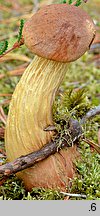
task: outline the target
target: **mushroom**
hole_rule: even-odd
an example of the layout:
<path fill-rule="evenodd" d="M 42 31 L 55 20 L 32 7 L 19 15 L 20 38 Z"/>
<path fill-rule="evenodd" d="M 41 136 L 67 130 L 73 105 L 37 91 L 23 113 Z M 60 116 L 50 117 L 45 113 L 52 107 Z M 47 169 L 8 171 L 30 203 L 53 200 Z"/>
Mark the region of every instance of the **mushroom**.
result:
<path fill-rule="evenodd" d="M 68 69 L 69 63 L 78 59 L 88 50 L 93 40 L 95 33 L 95 28 L 93 22 L 86 12 L 81 9 L 81 8 L 65 4 L 53 4 L 44 7 L 34 14 L 25 24 L 23 30 L 23 36 L 25 45 L 27 46 L 32 53 L 36 54 L 32 61 L 23 74 L 13 94 L 10 105 L 6 128 L 5 143 L 8 161 L 12 161 L 21 156 L 38 150 L 48 143 L 52 138 L 55 132 L 43 130 L 50 125 L 53 125 L 52 110 L 52 105 L 57 91 Z M 18 173 L 19 178 L 23 180 L 27 190 L 31 190 L 34 187 L 55 188 L 55 189 L 59 188 L 65 190 L 70 178 L 74 178 L 75 172 L 73 162 L 78 155 L 78 151 L 76 145 L 60 151 L 61 154 L 57 153 L 38 163 L 34 166 Z"/>

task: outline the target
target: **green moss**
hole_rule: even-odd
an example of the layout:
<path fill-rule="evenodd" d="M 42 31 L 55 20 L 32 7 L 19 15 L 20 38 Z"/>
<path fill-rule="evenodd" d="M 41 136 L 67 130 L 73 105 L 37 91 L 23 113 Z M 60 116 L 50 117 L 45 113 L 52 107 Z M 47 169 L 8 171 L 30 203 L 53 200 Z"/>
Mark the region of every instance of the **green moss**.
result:
<path fill-rule="evenodd" d="M 72 186 L 70 190 L 71 193 L 75 193 L 84 194 L 87 196 L 87 200 L 100 200 L 100 155 L 95 152 L 91 152 L 90 147 L 88 144 L 84 144 L 82 141 L 80 150 L 81 156 L 81 160 L 76 163 L 77 171 L 77 175 L 72 182 Z"/>
<path fill-rule="evenodd" d="M 87 97 L 87 93 L 86 89 L 82 88 L 83 89 L 74 90 L 74 88 L 70 88 L 61 95 L 56 100 L 54 104 L 53 111 L 55 121 L 58 121 L 58 119 L 67 119 L 65 118 L 73 116 L 73 118 L 77 118 L 81 117 L 89 110 L 91 106 L 90 107 L 90 103 Z"/>
<path fill-rule="evenodd" d="M 8 200 L 18 200 L 22 199 L 25 193 L 25 190 L 23 186 L 22 182 L 20 182 L 17 178 L 13 176 L 14 177 L 11 177 L 5 182 L 3 186 L 0 187 L 0 195 L 1 199 Z"/>
<path fill-rule="evenodd" d="M 27 192 L 24 187 L 23 183 L 16 178 L 18 177 L 13 176 L 11 177 L 5 182 L 3 186 L 0 187 L 0 199 L 3 200 L 59 200 L 63 199 L 63 195 L 61 195 L 59 191 L 55 190 L 39 188 L 33 188 L 31 192 Z"/>

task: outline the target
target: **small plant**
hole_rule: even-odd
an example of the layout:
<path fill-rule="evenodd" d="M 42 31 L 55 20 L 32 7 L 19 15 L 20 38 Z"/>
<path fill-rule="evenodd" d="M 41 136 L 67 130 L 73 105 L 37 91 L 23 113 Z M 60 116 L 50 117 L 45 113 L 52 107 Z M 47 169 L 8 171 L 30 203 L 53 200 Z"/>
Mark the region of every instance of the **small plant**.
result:
<path fill-rule="evenodd" d="M 81 5 L 82 1 L 83 0 L 77 0 L 76 2 L 72 0 L 69 0 L 68 3 L 69 4 L 76 3 L 74 5 L 78 7 L 79 6 Z M 67 0 L 64 0 L 60 3 L 67 3 Z"/>
<path fill-rule="evenodd" d="M 53 110 L 55 122 L 57 119 L 57 123 L 59 118 L 60 123 L 61 125 L 61 120 L 62 120 L 66 121 L 65 120 L 69 121 L 67 120 L 72 117 L 76 118 L 80 118 L 81 117 L 89 110 L 91 106 L 90 107 L 90 103 L 87 96 L 87 92 L 86 89 L 83 88 L 78 90 L 74 90 L 73 88 L 68 89 L 61 97 L 62 98 L 57 98 L 57 99 L 54 105 Z"/>
<path fill-rule="evenodd" d="M 22 38 L 22 31 L 24 26 L 25 20 L 21 19 L 20 22 L 19 30 L 18 37 L 18 41 L 19 43 Z"/>
<path fill-rule="evenodd" d="M 0 44 L 0 54 L 1 56 L 4 52 L 5 54 L 5 52 L 8 48 L 8 41 L 6 39 L 5 41 L 1 41 Z"/>
<path fill-rule="evenodd" d="M 0 57 L 3 57 L 1 56 L 15 49 L 16 48 L 17 48 L 23 44 L 24 43 L 20 43 L 20 42 L 22 38 L 22 31 L 25 21 L 26 20 L 21 19 L 20 21 L 19 32 L 17 37 L 18 39 L 17 43 L 14 44 L 12 48 L 8 50 L 8 41 L 7 40 L 3 41 L 0 42 Z"/>
<path fill-rule="evenodd" d="M 4 184 L 4 185 L 0 187 L 0 199 L 5 200 L 16 200 L 23 199 L 23 198 L 25 195 L 25 190 L 23 185 L 22 182 L 20 182 L 18 178 L 13 175 L 13 176 L 8 179 Z"/>

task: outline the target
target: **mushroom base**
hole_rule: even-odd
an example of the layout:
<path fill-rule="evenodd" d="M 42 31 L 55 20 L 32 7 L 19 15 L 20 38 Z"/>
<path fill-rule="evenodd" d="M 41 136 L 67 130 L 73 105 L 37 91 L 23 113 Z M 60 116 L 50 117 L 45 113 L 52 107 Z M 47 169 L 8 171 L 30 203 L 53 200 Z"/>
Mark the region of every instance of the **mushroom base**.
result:
<path fill-rule="evenodd" d="M 73 177 L 75 176 L 76 172 L 75 163 L 74 165 L 75 160 L 79 157 L 79 153 L 77 149 L 77 148 L 76 144 L 75 146 L 60 150 L 60 152 L 50 156 L 46 159 L 38 163 L 34 166 L 23 171 L 17 174 L 18 177 L 23 180 L 26 190 L 31 191 L 31 189 L 35 187 L 39 188 L 43 188 L 48 189 L 46 188 L 53 189 L 66 191 L 66 190 L 69 184 L 70 187 L 70 182 Z"/>

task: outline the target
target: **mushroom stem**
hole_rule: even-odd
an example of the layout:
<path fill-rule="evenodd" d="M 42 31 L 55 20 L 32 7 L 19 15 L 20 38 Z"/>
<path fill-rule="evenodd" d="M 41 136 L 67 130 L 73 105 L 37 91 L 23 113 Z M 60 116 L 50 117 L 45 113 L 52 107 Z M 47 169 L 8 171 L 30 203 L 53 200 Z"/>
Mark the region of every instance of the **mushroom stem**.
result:
<path fill-rule="evenodd" d="M 52 113 L 52 106 L 54 98 L 58 88 L 62 81 L 64 77 L 68 67 L 68 63 L 63 63 L 49 60 L 36 56 L 35 56 L 33 60 L 24 73 L 14 92 L 10 106 L 9 113 L 7 121 L 5 141 L 8 160 L 11 161 L 20 156 L 25 155 L 31 152 L 39 149 L 45 145 L 46 143 L 50 141 L 53 134 L 53 132 L 47 131 L 49 132 L 43 130 L 48 126 L 53 124 Z"/>

